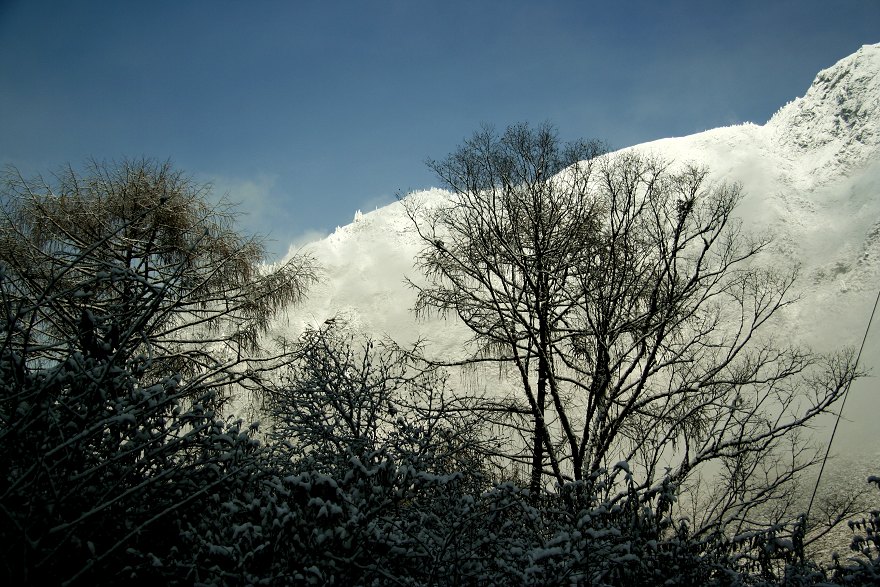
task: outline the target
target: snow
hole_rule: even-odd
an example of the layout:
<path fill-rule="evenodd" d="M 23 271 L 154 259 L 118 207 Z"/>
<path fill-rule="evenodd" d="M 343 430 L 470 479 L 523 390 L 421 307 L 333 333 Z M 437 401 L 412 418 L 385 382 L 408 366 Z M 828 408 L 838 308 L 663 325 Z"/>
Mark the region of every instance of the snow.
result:
<path fill-rule="evenodd" d="M 417 324 L 410 310 L 415 300 L 415 293 L 405 284 L 405 278 L 418 280 L 419 276 L 413 268 L 413 261 L 421 246 L 412 231 L 412 224 L 400 201 L 377 210 L 360 214 L 352 224 L 341 227 L 324 239 L 307 245 L 304 250 L 313 255 L 323 268 L 325 277 L 320 284 L 312 288 L 305 303 L 292 310 L 278 326 L 275 333 L 293 337 L 309 326 L 318 327 L 328 320 L 341 319 L 364 332 L 381 337 L 386 334 L 399 343 L 411 343 L 420 338 L 428 338 L 440 348 L 459 348 L 468 331 L 462 326 L 448 322 L 439 327 L 437 323 Z M 443 190 L 431 189 L 412 196 L 429 201 L 438 201 L 447 195 Z"/>
<path fill-rule="evenodd" d="M 798 291 L 801 301 L 787 313 L 778 328 L 783 338 L 827 351 L 846 345 L 859 346 L 880 282 L 880 46 L 867 45 L 818 74 L 804 96 L 793 99 L 763 125 L 750 123 L 715 129 L 685 137 L 663 139 L 624 149 L 661 156 L 679 163 L 693 162 L 706 165 L 716 181 L 739 182 L 746 195 L 737 211 L 749 232 L 769 231 L 774 237 L 773 248 L 764 262 L 782 268 L 800 266 Z M 286 319 L 276 324 L 276 333 L 294 337 L 308 325 L 318 326 L 337 315 L 366 332 L 407 343 L 426 337 L 434 354 L 460 354 L 469 332 L 454 320 L 417 322 L 410 310 L 416 297 L 403 278 L 419 279 L 412 262 L 420 247 L 400 201 L 371 212 L 354 214 L 354 222 L 305 247 L 324 266 L 325 281 L 311 291 L 305 304 L 290 311 Z M 863 453 L 875 444 L 870 434 L 880 400 L 869 377 L 853 385 L 834 450 Z M 861 369 L 877 369 L 880 364 L 880 323 L 875 324 L 862 356 Z M 441 189 L 431 189 L 408 196 L 431 202 L 447 197 Z M 827 437 L 827 429 L 816 432 Z"/>
<path fill-rule="evenodd" d="M 780 146 L 780 151 L 801 161 L 804 167 L 803 177 L 812 179 L 825 173 L 831 174 L 845 172 L 869 160 L 880 143 L 877 114 L 880 109 L 880 44 L 864 46 L 854 54 L 843 59 L 833 66 L 820 72 L 804 97 L 796 99 L 778 111 L 766 125 L 773 141 Z"/>

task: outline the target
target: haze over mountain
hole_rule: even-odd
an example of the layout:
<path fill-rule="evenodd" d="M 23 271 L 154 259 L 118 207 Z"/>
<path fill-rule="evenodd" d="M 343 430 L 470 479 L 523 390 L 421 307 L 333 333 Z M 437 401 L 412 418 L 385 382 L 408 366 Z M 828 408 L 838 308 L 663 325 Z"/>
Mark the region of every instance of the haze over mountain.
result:
<path fill-rule="evenodd" d="M 785 105 L 765 124 L 745 124 L 714 129 L 689 136 L 659 140 L 624 149 L 660 156 L 678 163 L 693 162 L 707 166 L 715 180 L 741 183 L 745 197 L 736 212 L 748 232 L 770 231 L 774 238 L 773 249 L 763 256 L 763 262 L 782 269 L 801 266 L 795 293 L 802 298 L 775 326 L 777 336 L 803 343 L 823 351 L 849 345 L 859 348 L 880 284 L 880 44 L 866 46 L 819 73 L 805 95 Z M 388 336 L 402 344 L 426 337 L 430 354 L 441 356 L 460 352 L 470 333 L 454 319 L 417 322 L 411 311 L 415 293 L 404 284 L 404 277 L 419 279 L 412 262 L 420 247 L 400 201 L 371 212 L 356 212 L 353 222 L 304 247 L 324 265 L 324 281 L 312 290 L 307 301 L 278 323 L 276 333 L 290 336 L 337 315 L 369 334 Z M 874 372 L 853 385 L 844 412 L 845 420 L 835 440 L 835 452 L 880 454 L 872 436 L 880 406 L 876 375 L 880 366 L 880 324 L 874 324 L 859 365 Z M 432 189 L 407 196 L 429 199 L 445 198 L 444 190 Z M 828 429 L 817 433 L 827 438 Z"/>

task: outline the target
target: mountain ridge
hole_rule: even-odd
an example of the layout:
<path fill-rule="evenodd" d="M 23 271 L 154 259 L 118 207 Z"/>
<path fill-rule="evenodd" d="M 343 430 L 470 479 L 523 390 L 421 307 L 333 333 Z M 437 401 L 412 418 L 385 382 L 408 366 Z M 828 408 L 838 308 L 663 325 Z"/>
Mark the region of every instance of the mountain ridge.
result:
<path fill-rule="evenodd" d="M 862 46 L 858 51 L 840 60 L 834 65 L 819 72 L 804 96 L 797 98 L 781 108 L 771 118 L 766 125 L 773 134 L 773 139 L 800 155 L 819 150 L 831 145 L 831 151 L 841 163 L 858 163 L 866 161 L 870 155 L 875 155 L 880 144 L 877 121 L 880 108 L 880 44 Z"/>
<path fill-rule="evenodd" d="M 868 45 L 819 72 L 805 94 L 781 107 L 764 125 L 748 123 L 713 129 L 687 136 L 657 140 L 620 150 L 661 156 L 677 163 L 689 162 L 707 166 L 714 180 L 741 183 L 745 195 L 736 213 L 750 231 L 769 231 L 776 238 L 764 262 L 781 268 L 801 266 L 796 294 L 803 299 L 784 316 L 785 337 L 824 351 L 860 342 L 880 281 L 880 44 Z M 404 283 L 404 278 L 419 279 L 412 262 L 420 249 L 400 201 L 371 212 L 355 214 L 354 221 L 323 239 L 303 247 L 324 265 L 325 278 L 302 307 L 290 310 L 275 331 L 289 336 L 339 315 L 364 332 L 406 343 L 425 338 L 438 357 L 461 351 L 470 333 L 457 321 L 434 319 L 417 322 L 410 311 L 415 295 Z M 854 422 L 844 434 L 848 447 L 868 443 L 873 425 L 870 415 L 879 411 L 880 401 L 869 378 L 856 383 L 847 410 Z M 880 336 L 876 328 L 863 356 L 862 367 L 880 369 Z M 409 195 L 427 200 L 447 197 L 443 190 L 433 188 Z"/>

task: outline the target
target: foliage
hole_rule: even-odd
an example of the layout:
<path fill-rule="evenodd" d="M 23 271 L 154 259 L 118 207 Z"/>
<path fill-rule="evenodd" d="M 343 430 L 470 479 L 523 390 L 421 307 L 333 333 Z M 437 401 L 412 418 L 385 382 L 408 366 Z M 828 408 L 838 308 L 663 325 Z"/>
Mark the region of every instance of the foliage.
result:
<path fill-rule="evenodd" d="M 171 522 L 209 495 L 217 495 L 239 475 L 249 474 L 239 457 L 254 452 L 248 432 L 220 417 L 225 392 L 264 387 L 263 371 L 277 365 L 285 357 L 258 355 L 255 338 L 279 303 L 297 298 L 312 278 L 309 260 L 299 260 L 273 271 L 263 270 L 260 242 L 243 238 L 231 228 L 231 217 L 205 202 L 206 190 L 196 187 L 169 166 L 143 161 L 112 166 L 94 165 L 86 177 L 65 169 L 53 185 L 10 174 L 3 195 L 4 214 L 0 222 L 0 301 L 5 319 L 0 330 L 0 495 L 4 573 L 17 584 L 119 576 L 130 550 L 154 552 L 174 544 L 177 534 Z"/>
<path fill-rule="evenodd" d="M 3 357 L 4 389 L 4 425 L 0 445 L 2 515 L 3 573 L 10 584 L 50 584 L 72 580 L 113 582 L 141 575 L 178 543 L 174 519 L 201 510 L 200 502 L 210 496 L 219 496 L 229 486 L 248 475 L 248 461 L 256 446 L 239 424 L 222 421 L 206 405 L 211 403 L 210 393 L 184 410 L 182 400 L 196 397 L 201 390 L 172 376 L 145 387 L 126 367 L 88 360 L 75 353 L 64 364 L 8 377 L 18 361 L 8 354 Z"/>
<path fill-rule="evenodd" d="M 218 362 L 240 363 L 243 353 L 251 358 L 250 370 L 259 373 L 262 364 L 256 361 L 260 338 L 278 307 L 297 301 L 314 278 L 314 265 L 308 257 L 295 257 L 277 268 L 263 265 L 264 249 L 259 239 L 242 237 L 233 227 L 234 211 L 227 204 L 212 205 L 208 200 L 210 186 L 198 185 L 167 163 L 143 160 L 109 164 L 93 162 L 81 173 L 68 166 L 50 180 L 26 179 L 13 169 L 6 174 L 2 195 L 3 213 L 0 219 L 0 258 L 6 275 L 5 300 L 21 313 L 15 319 L 28 325 L 19 331 L 28 338 L 12 337 L 6 343 L 28 348 L 29 357 L 58 362 L 72 346 L 89 358 L 121 360 L 146 355 L 153 370 L 173 369 L 190 375 Z"/>

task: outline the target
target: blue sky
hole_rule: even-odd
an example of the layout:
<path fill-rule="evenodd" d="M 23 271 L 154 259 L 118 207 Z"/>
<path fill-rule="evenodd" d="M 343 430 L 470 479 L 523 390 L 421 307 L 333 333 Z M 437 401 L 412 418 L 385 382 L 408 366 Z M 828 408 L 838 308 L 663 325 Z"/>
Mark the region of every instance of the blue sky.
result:
<path fill-rule="evenodd" d="M 880 42 L 880 3 L 875 0 L 722 2 L 432 1 L 92 1 L 0 0 L 0 164 L 13 164 L 27 174 L 49 172 L 66 163 L 79 165 L 90 157 L 108 160 L 142 156 L 165 159 L 241 204 L 243 229 L 270 235 L 270 253 L 283 254 L 291 242 L 326 233 L 351 220 L 356 209 L 369 210 L 392 201 L 397 193 L 437 184 L 423 160 L 443 157 L 484 122 L 502 128 L 514 122 L 554 122 L 563 138 L 601 138 L 616 148 L 745 121 L 763 123 L 782 105 L 805 92 L 816 73 L 865 44 Z"/>

